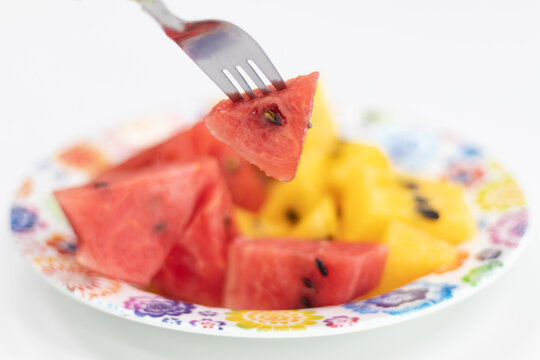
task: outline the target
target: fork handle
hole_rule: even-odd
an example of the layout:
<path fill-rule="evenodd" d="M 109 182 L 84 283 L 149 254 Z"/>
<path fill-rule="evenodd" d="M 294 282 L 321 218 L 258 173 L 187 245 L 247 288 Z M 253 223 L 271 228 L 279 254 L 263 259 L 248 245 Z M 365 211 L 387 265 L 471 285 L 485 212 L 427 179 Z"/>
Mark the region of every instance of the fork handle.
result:
<path fill-rule="evenodd" d="M 158 22 L 162 27 L 170 29 L 181 32 L 185 29 L 186 22 L 173 14 L 169 10 L 161 0 L 134 0 L 141 5 L 142 9 L 146 12 Z"/>

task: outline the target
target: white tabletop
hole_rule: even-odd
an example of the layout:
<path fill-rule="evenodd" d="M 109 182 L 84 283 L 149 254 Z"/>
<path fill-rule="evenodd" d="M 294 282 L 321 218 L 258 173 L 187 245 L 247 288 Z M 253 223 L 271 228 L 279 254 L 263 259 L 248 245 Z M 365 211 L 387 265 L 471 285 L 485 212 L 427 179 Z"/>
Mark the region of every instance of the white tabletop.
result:
<path fill-rule="evenodd" d="M 382 1 L 300 1 L 272 0 L 254 5 L 255 1 L 168 1 L 172 10 L 187 18 L 225 18 L 248 30 L 265 49 L 285 78 L 318 69 L 338 113 L 342 104 L 356 102 L 359 109 L 379 108 L 416 115 L 419 119 L 458 131 L 489 147 L 518 176 L 534 209 L 540 204 L 540 2 L 533 0 Z M 121 0 L 21 0 L 0 2 L 0 158 L 2 163 L 0 194 L 1 218 L 8 219 L 10 198 L 33 163 L 72 141 L 133 118 L 165 111 L 192 114 L 193 104 L 205 104 L 221 96 L 217 88 L 188 60 L 132 2 Z M 475 296 L 439 312 L 390 327 L 353 334 L 312 339 L 276 340 L 248 340 L 188 334 L 137 324 L 99 312 L 70 299 L 43 282 L 18 254 L 5 224 L 0 235 L 0 359 L 268 359 L 279 358 L 332 359 L 374 358 L 379 359 L 540 359 L 540 261 L 536 215 L 529 235 L 532 241 L 517 263 L 499 280 Z"/>

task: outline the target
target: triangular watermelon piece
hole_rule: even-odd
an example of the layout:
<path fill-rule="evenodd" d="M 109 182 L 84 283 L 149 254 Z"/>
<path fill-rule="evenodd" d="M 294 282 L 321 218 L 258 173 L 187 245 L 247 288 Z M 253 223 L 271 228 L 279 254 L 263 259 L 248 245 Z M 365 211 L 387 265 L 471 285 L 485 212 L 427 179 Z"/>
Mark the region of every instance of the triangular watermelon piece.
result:
<path fill-rule="evenodd" d="M 212 158 L 188 164 L 156 166 L 133 172 L 117 173 L 106 181 L 95 181 L 85 186 L 56 191 L 55 196 L 74 230 L 78 238 L 76 258 L 80 263 L 90 269 L 106 275 L 143 286 L 147 286 L 160 267 L 177 239 L 182 236 L 198 201 L 208 184 L 217 181 L 219 173 L 216 161 Z"/>
<path fill-rule="evenodd" d="M 257 310 L 280 310 L 337 305 L 345 303 L 374 288 L 381 278 L 387 253 L 387 247 L 383 244 L 331 242 L 327 241 L 312 241 L 293 239 L 257 239 L 239 238 L 231 244 L 229 251 L 229 262 L 224 301 L 225 306 L 234 309 Z"/>
<path fill-rule="evenodd" d="M 106 180 L 108 177 L 117 173 L 141 169 L 146 167 L 174 162 L 183 163 L 195 160 L 205 156 L 209 151 L 211 145 L 214 141 L 206 128 L 201 128 L 202 122 L 187 130 L 180 131 L 166 140 L 138 153 L 124 161 L 102 172 L 96 177 L 96 181 Z M 209 135 L 202 134 L 204 131 Z"/>
<path fill-rule="evenodd" d="M 268 175 L 282 181 L 289 181 L 294 178 L 307 132 L 313 105 L 313 99 L 317 85 L 319 73 L 315 72 L 308 75 L 298 77 L 287 81 L 287 87 L 280 91 L 275 91 L 263 97 L 258 97 L 248 101 L 234 102 L 230 100 L 224 100 L 218 103 L 205 118 L 208 128 L 215 137 L 229 146 L 248 161 L 257 166 Z"/>
<path fill-rule="evenodd" d="M 206 126 L 204 122 L 199 122 L 189 129 L 181 131 L 170 138 L 137 154 L 121 163 L 102 172 L 95 180 L 100 181 L 109 179 L 119 172 L 132 171 L 152 166 L 168 163 L 183 163 L 193 161 L 208 156 L 216 158 L 222 173 L 225 178 L 232 195 L 233 202 L 237 205 L 251 211 L 256 211 L 260 208 L 266 197 L 267 189 L 266 179 L 260 170 L 246 161 L 228 146 L 215 139 Z"/>
<path fill-rule="evenodd" d="M 223 285 L 225 280 L 227 257 L 227 250 L 230 240 L 235 236 L 236 230 L 232 220 L 233 207 L 227 187 L 223 180 L 219 179 L 206 193 L 195 211 L 194 216 L 182 237 L 178 239 L 152 283 L 155 289 L 167 297 L 209 306 L 221 306 L 222 302 Z"/>

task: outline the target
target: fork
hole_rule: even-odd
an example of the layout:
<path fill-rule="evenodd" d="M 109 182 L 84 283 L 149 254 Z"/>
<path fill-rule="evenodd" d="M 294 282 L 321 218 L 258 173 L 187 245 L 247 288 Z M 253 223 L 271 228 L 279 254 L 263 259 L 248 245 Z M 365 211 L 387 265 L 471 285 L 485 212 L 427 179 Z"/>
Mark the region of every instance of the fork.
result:
<path fill-rule="evenodd" d="M 257 89 L 264 95 L 270 94 L 270 88 L 265 83 L 265 79 L 278 91 L 284 89 L 286 85 L 281 76 L 262 49 L 251 36 L 237 26 L 228 22 L 219 20 L 208 20 L 187 22 L 172 14 L 161 0 L 134 0 L 141 5 L 144 11 L 154 18 L 170 38 L 178 44 L 184 51 L 219 88 L 233 101 L 241 101 L 245 99 L 240 90 L 242 90 L 249 99 L 255 98 Z"/>

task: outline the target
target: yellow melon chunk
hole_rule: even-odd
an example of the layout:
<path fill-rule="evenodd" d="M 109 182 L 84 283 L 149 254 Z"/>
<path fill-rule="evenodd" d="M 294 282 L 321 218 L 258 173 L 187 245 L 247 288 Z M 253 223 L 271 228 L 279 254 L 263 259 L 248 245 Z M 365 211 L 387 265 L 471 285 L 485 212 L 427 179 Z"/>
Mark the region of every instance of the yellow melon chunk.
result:
<path fill-rule="evenodd" d="M 334 200 L 330 195 L 326 195 L 309 211 L 291 231 L 291 236 L 300 238 L 311 239 L 318 239 L 322 240 L 335 238 L 338 233 L 338 229 L 337 208 Z"/>
<path fill-rule="evenodd" d="M 373 290 L 361 298 L 366 298 L 382 294 L 406 284 L 432 272 L 443 266 L 448 265 L 456 261 L 458 254 L 458 250 L 453 246 L 442 240 L 433 237 L 422 231 L 410 226 L 397 221 L 393 221 L 388 225 L 383 236 L 382 240 L 389 248 L 387 259 L 381 280 L 378 286 Z"/>
<path fill-rule="evenodd" d="M 235 210 L 235 219 L 240 233 L 254 238 L 263 237 L 275 237 L 286 236 L 290 231 L 290 227 L 286 226 L 286 224 L 273 222 L 263 218 L 254 213 L 238 207 Z"/>
<path fill-rule="evenodd" d="M 308 133 L 304 145 L 303 153 L 308 153 L 312 151 L 322 151 L 326 152 L 330 150 L 338 140 L 336 128 L 331 120 L 330 113 L 322 95 L 321 86 L 319 85 L 315 93 L 313 110 L 310 121 L 312 125 L 312 128 L 308 130 Z"/>
<path fill-rule="evenodd" d="M 332 192 L 339 196 L 343 193 L 343 189 L 349 180 L 350 172 L 356 169 L 368 166 L 385 169 L 389 169 L 389 161 L 379 148 L 371 145 L 347 142 L 338 142 L 334 148 L 330 156 L 329 181 L 329 186 Z"/>
<path fill-rule="evenodd" d="M 342 210 L 343 216 L 343 238 L 348 241 L 373 241 L 381 238 L 383 232 L 390 221 L 397 220 L 408 224 L 427 232 L 432 235 L 455 245 L 473 237 L 476 232 L 476 224 L 464 197 L 463 190 L 459 186 L 441 181 L 427 180 L 403 176 L 392 171 L 373 167 L 364 167 L 351 171 L 344 190 Z"/>
<path fill-rule="evenodd" d="M 293 226 L 312 209 L 321 199 L 326 194 L 327 172 L 327 156 L 322 152 L 310 152 L 302 155 L 302 159 L 299 165 L 296 177 L 291 182 L 285 183 L 281 183 L 275 182 L 270 189 L 267 198 L 260 211 L 261 217 L 277 222 L 282 222 Z"/>

